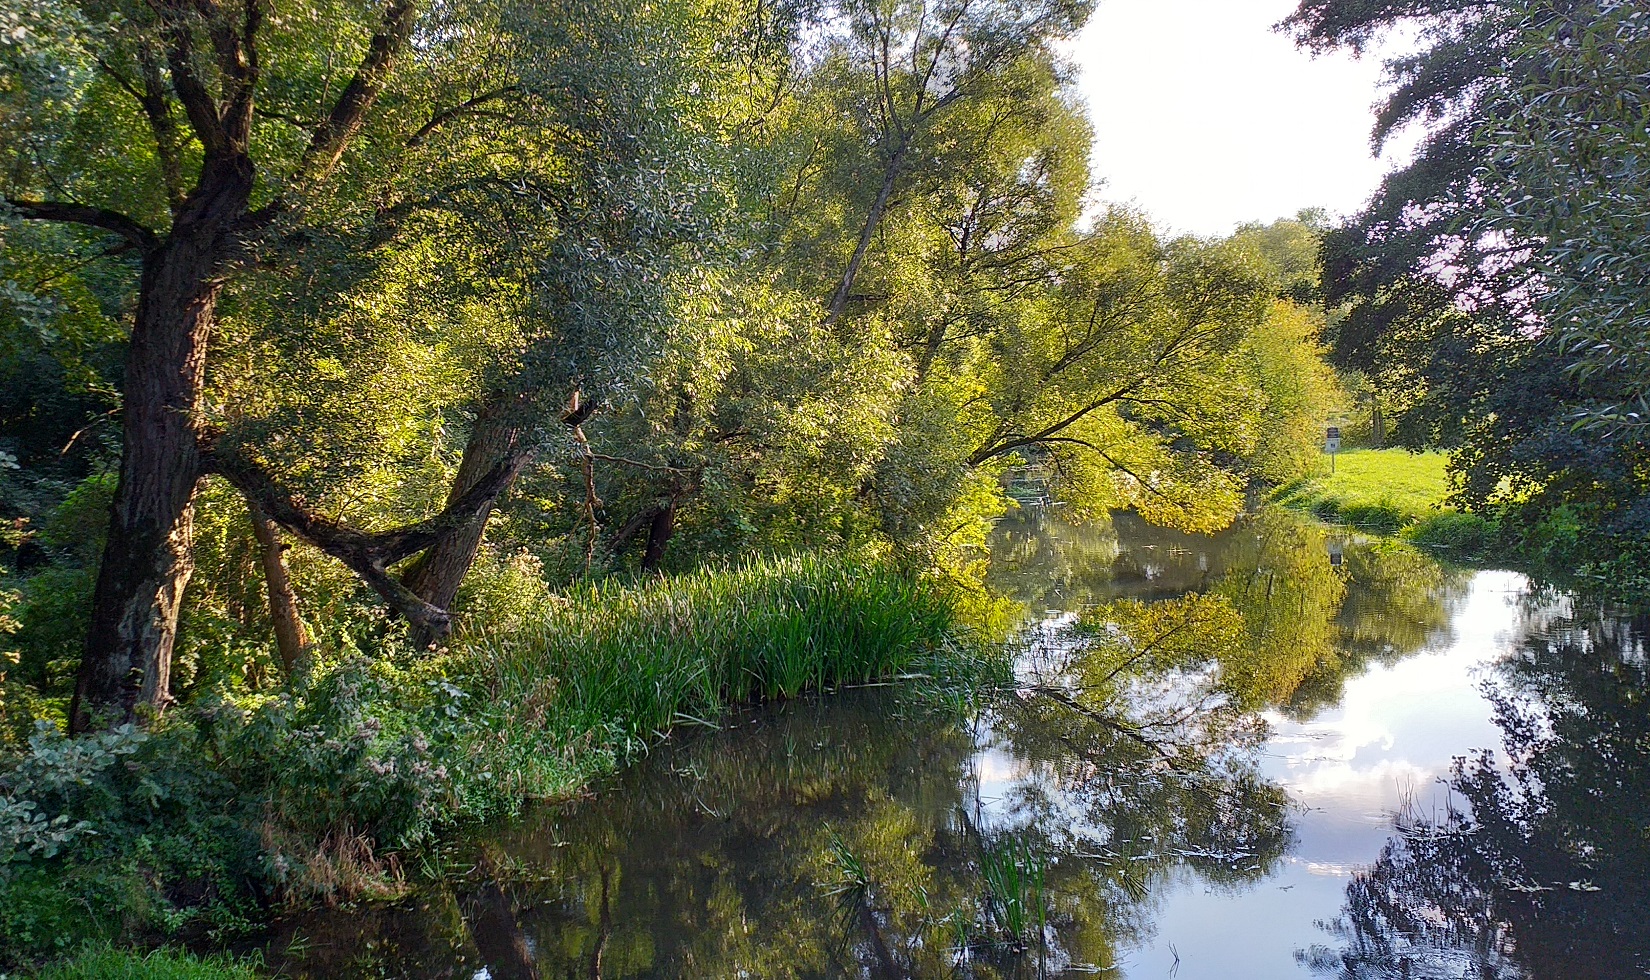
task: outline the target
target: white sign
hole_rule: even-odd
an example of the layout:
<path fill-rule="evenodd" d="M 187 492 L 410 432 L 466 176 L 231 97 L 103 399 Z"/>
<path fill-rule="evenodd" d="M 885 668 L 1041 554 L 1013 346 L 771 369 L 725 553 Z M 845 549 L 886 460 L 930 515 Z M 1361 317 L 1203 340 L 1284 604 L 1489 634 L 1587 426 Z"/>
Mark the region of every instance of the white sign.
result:
<path fill-rule="evenodd" d="M 1326 438 L 1325 451 L 1331 454 L 1335 454 L 1339 452 L 1341 447 L 1341 439 L 1337 437 Z"/>

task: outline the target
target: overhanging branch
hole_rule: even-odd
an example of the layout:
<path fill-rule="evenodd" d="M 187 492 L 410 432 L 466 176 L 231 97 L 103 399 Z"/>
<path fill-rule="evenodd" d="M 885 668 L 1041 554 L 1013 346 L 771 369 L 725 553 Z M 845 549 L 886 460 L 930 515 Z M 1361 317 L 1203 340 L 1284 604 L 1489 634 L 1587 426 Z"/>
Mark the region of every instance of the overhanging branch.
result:
<path fill-rule="evenodd" d="M 433 545 L 440 537 L 481 518 L 530 460 L 531 452 L 524 450 L 506 457 L 465 493 L 432 518 L 384 531 L 367 532 L 313 511 L 281 487 L 259 464 L 235 452 L 221 452 L 210 442 L 201 449 L 206 470 L 224 478 L 269 517 L 295 535 L 344 563 L 409 622 L 440 637 L 450 629 L 449 612 L 423 600 L 389 574 L 388 567 Z"/>

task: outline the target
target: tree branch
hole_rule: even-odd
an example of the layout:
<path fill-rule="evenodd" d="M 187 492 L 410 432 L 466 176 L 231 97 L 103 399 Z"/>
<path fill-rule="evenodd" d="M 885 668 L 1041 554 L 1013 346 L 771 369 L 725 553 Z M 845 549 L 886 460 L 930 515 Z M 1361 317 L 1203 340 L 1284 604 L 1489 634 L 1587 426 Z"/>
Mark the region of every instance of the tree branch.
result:
<path fill-rule="evenodd" d="M 299 174 L 316 179 L 324 177 L 337 165 L 350 141 L 363 124 L 366 114 L 382 91 L 398 54 L 409 36 L 417 16 L 416 0 L 386 0 L 381 12 L 379 26 L 370 40 L 360 65 L 334 105 L 326 120 L 314 130 L 310 144 L 299 164 Z"/>
<path fill-rule="evenodd" d="M 188 22 L 178 22 L 175 12 L 166 17 L 167 59 L 173 87 L 183 105 L 192 128 L 208 157 L 224 157 L 231 152 L 230 141 L 220 118 L 216 100 L 194 71 L 193 40 Z"/>
<path fill-rule="evenodd" d="M 159 246 L 159 237 L 150 229 L 126 215 L 112 210 L 74 203 L 15 199 L 7 197 L 5 203 L 27 219 L 79 224 L 101 228 L 119 235 L 144 254 Z"/>
<path fill-rule="evenodd" d="M 519 86 L 509 85 L 476 96 L 460 104 L 438 112 L 405 142 L 409 148 L 419 146 L 432 132 L 453 118 L 470 113 L 483 104 L 506 97 L 519 91 Z"/>
<path fill-rule="evenodd" d="M 380 532 L 366 532 L 311 510 L 278 485 L 260 465 L 240 454 L 220 452 L 211 436 L 203 441 L 202 453 L 205 469 L 226 479 L 256 507 L 298 537 L 344 563 L 385 600 L 388 605 L 414 625 L 441 637 L 451 628 L 449 612 L 424 601 L 388 573 L 387 567 L 431 546 L 444 535 L 482 516 L 531 458 L 531 450 L 520 450 L 502 460 L 472 488 L 432 518 Z"/>

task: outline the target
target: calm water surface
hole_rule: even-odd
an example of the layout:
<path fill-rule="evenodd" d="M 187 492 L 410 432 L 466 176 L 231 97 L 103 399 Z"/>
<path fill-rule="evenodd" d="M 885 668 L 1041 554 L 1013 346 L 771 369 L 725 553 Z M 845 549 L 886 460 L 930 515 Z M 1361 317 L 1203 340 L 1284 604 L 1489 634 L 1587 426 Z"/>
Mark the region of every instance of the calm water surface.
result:
<path fill-rule="evenodd" d="M 1030 623 L 1015 690 L 966 715 L 931 707 L 895 687 L 854 692 L 745 713 L 730 730 L 676 738 L 585 802 L 536 811 L 465 848 L 456 873 L 398 906 L 323 914 L 284 924 L 268 956 L 291 975 L 321 977 L 1076 977 L 1626 977 L 1650 975 L 1650 706 L 1643 621 L 1585 607 L 1509 573 L 1452 571 L 1406 548 L 1331 534 L 1315 524 L 1268 512 L 1216 537 L 1167 533 L 1122 514 L 1102 530 L 1025 517 L 1000 526 L 992 562 L 996 586 L 1025 602 Z M 1075 633 L 1074 613 L 1099 607 L 1113 632 Z M 1221 597 L 1215 607 L 1179 599 L 1190 592 Z"/>

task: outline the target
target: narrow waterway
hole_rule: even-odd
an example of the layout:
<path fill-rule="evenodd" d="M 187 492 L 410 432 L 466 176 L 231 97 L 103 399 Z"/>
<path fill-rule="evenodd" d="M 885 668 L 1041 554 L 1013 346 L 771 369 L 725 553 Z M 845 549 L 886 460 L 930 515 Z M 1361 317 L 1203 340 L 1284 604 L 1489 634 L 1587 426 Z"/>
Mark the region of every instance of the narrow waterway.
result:
<path fill-rule="evenodd" d="M 1106 528 L 1074 528 L 1030 514 L 1003 523 L 994 542 L 993 584 L 1030 610 L 1017 687 L 978 711 L 945 710 L 894 686 L 750 711 L 726 731 L 681 735 L 583 802 L 538 811 L 463 848 L 444 878 L 400 905 L 319 914 L 285 924 L 267 956 L 291 975 L 319 977 L 1176 977 L 1616 977 L 1650 975 L 1650 729 L 1644 622 L 1580 604 L 1509 573 L 1455 571 L 1403 546 L 1345 535 L 1272 511 L 1214 537 L 1168 533 L 1121 514 Z"/>

